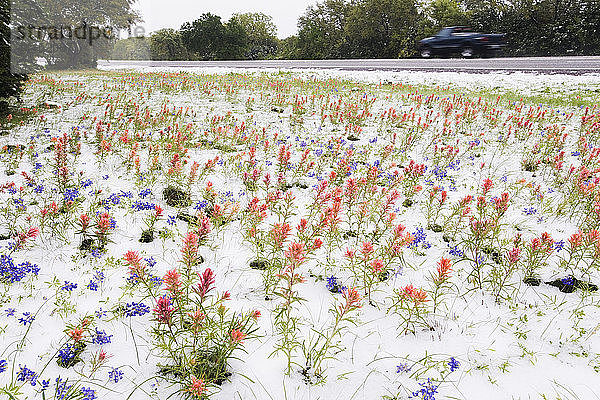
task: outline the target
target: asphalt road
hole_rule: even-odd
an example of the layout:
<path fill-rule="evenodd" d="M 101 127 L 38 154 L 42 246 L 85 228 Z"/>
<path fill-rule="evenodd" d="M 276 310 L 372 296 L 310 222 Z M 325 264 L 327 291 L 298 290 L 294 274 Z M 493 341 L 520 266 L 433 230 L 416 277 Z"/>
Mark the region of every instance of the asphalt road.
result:
<path fill-rule="evenodd" d="M 533 57 L 511 58 L 484 58 L 462 59 L 458 58 L 406 59 L 330 60 L 271 60 L 249 61 L 130 61 L 102 60 L 98 62 L 99 66 L 124 67 L 128 66 L 151 67 L 168 67 L 183 68 L 206 67 L 248 68 L 301 69 L 327 69 L 369 71 L 402 71 L 406 70 L 419 71 L 446 71 L 480 73 L 496 72 L 500 71 L 513 72 L 517 71 L 550 74 L 568 74 L 579 75 L 589 73 L 600 73 L 600 56 L 586 56 L 584 57 Z"/>

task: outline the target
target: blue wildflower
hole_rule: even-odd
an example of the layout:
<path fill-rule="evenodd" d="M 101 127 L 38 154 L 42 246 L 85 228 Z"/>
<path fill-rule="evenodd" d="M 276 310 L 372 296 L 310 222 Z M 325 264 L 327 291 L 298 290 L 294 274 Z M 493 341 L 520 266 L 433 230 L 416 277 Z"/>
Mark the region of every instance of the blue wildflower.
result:
<path fill-rule="evenodd" d="M 397 365 L 397 373 L 409 372 L 411 369 L 411 367 L 407 364 L 409 363 L 403 363 L 405 364 L 401 364 Z"/>
<path fill-rule="evenodd" d="M 64 285 L 60 288 L 61 290 L 70 292 L 74 289 L 77 288 L 77 284 L 67 281 L 65 281 Z"/>
<path fill-rule="evenodd" d="M 30 312 L 25 312 L 21 315 L 23 315 L 23 317 L 19 318 L 19 322 L 23 324 L 25 326 L 32 323 L 34 321 L 35 317 L 33 314 L 32 316 Z"/>
<path fill-rule="evenodd" d="M 459 368 L 460 364 L 460 362 L 453 357 L 451 357 L 449 363 L 448 361 L 448 365 L 450 368 L 450 372 L 453 372 Z"/>
<path fill-rule="evenodd" d="M 150 307 L 140 302 L 140 303 L 133 302 L 131 303 L 127 303 L 125 309 L 125 315 L 129 317 L 137 316 L 141 316 L 146 314 L 150 312 Z"/>
<path fill-rule="evenodd" d="M 0 360 L 0 373 L 5 372 L 7 368 L 7 360 Z"/>
<path fill-rule="evenodd" d="M 95 330 L 95 334 L 92 338 L 92 343 L 100 345 L 111 343 L 111 339 L 113 335 L 107 335 L 105 331 L 103 330 L 99 330 L 97 327 Z"/>
<path fill-rule="evenodd" d="M 84 400 L 92 400 L 97 399 L 97 397 L 95 392 L 93 389 L 89 388 L 82 387 L 80 390 L 80 392 L 85 396 L 81 399 Z"/>
<path fill-rule="evenodd" d="M 118 383 L 123 377 L 123 372 L 121 371 L 117 368 L 113 368 L 108 374 L 110 380 L 115 381 L 113 382 Z"/>

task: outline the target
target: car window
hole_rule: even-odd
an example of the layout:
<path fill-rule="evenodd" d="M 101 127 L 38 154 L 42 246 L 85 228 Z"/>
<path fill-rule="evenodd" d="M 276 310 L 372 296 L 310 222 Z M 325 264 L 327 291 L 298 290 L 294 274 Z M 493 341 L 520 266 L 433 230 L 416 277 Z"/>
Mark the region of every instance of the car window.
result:
<path fill-rule="evenodd" d="M 451 33 L 451 29 L 447 28 L 445 28 L 438 32 L 437 36 L 446 37 L 450 35 Z"/>

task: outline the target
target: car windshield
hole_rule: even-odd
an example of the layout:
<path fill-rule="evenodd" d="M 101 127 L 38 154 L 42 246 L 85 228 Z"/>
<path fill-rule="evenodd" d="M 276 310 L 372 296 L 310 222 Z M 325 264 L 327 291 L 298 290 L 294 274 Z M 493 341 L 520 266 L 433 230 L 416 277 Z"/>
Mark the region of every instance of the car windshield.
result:
<path fill-rule="evenodd" d="M 450 35 L 452 31 L 450 28 L 445 28 L 438 32 L 437 36 L 446 37 Z"/>
<path fill-rule="evenodd" d="M 452 30 L 452 34 L 455 35 L 471 33 L 474 32 L 468 27 L 457 27 Z"/>

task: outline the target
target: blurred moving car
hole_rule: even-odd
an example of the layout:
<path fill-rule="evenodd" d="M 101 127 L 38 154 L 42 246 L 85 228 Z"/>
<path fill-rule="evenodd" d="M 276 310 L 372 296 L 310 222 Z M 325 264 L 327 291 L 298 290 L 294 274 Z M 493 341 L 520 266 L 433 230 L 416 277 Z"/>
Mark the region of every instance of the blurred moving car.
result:
<path fill-rule="evenodd" d="M 458 54 L 465 58 L 470 58 L 478 55 L 484 57 L 494 57 L 506 45 L 505 40 L 505 34 L 485 34 L 474 32 L 468 27 L 464 26 L 455 26 L 453 27 L 447 27 L 439 31 L 435 36 L 422 39 L 419 43 L 419 50 L 420 54 L 423 58 L 427 58 L 437 55 L 445 56 Z"/>

